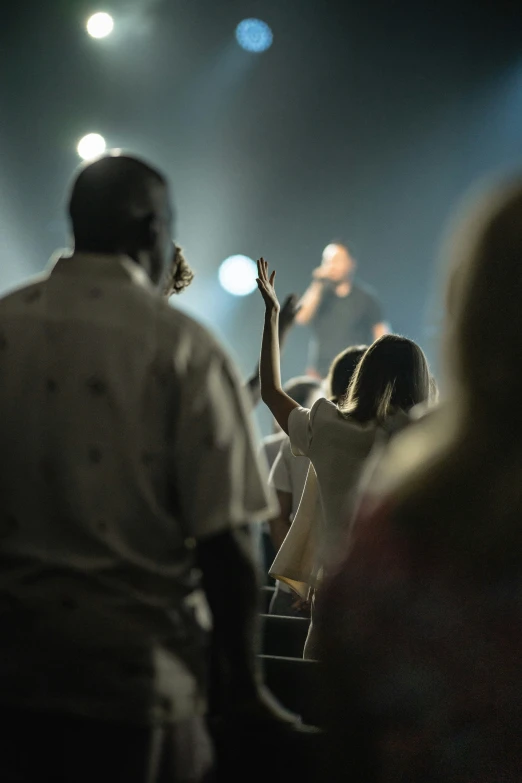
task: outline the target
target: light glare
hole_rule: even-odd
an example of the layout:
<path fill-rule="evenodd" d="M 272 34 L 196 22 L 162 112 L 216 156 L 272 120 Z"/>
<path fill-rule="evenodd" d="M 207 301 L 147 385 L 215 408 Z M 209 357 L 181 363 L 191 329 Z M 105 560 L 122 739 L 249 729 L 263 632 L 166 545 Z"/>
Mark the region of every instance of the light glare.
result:
<path fill-rule="evenodd" d="M 235 296 L 245 296 L 253 292 L 256 287 L 257 267 L 252 259 L 243 255 L 234 255 L 223 261 L 219 269 L 219 281 L 224 290 Z"/>
<path fill-rule="evenodd" d="M 91 160 L 103 154 L 106 149 L 106 143 L 104 137 L 94 132 L 83 137 L 78 143 L 77 148 L 78 155 L 84 160 Z"/>
<path fill-rule="evenodd" d="M 270 48 L 273 40 L 273 34 L 270 26 L 261 20 L 253 18 L 249 18 L 240 22 L 236 29 L 236 38 L 239 44 L 244 50 L 255 53 L 260 53 L 265 51 Z"/>
<path fill-rule="evenodd" d="M 90 36 L 97 39 L 105 38 L 113 32 L 114 24 L 114 19 L 107 13 L 103 12 L 99 12 L 92 15 L 87 22 L 87 30 Z"/>

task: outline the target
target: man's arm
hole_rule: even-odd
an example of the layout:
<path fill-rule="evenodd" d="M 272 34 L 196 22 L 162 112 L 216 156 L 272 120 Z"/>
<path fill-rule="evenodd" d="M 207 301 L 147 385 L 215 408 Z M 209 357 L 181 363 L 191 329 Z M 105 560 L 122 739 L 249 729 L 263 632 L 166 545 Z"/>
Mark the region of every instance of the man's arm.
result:
<path fill-rule="evenodd" d="M 248 552 L 248 532 L 246 528 L 226 531 L 199 542 L 197 548 L 197 560 L 202 573 L 202 583 L 213 617 L 212 645 L 216 660 L 226 679 L 221 688 L 227 699 L 227 708 L 231 710 L 256 699 L 260 683 L 256 663 L 256 651 L 255 647 L 258 586 L 254 566 Z"/>
<path fill-rule="evenodd" d="M 257 582 L 250 551 L 250 535 L 245 530 L 249 523 L 269 518 L 276 513 L 275 497 L 268 490 L 265 473 L 257 459 L 250 419 L 250 407 L 242 391 L 234 368 L 220 348 L 201 327 L 194 326 L 191 364 L 181 366 L 185 374 L 176 379 L 176 395 L 173 399 L 171 449 L 171 470 L 172 506 L 181 525 L 183 537 L 196 541 L 195 555 L 201 574 L 201 582 L 214 617 L 213 651 L 214 674 L 224 672 L 226 689 L 220 687 L 222 679 L 214 678 L 214 695 L 221 695 L 220 712 L 237 713 L 255 720 L 280 720 L 281 710 L 273 705 L 260 683 L 256 665 L 256 646 Z"/>
<path fill-rule="evenodd" d="M 323 297 L 324 287 L 324 279 L 314 279 L 303 296 L 299 303 L 300 307 L 295 319 L 299 325 L 305 325 L 311 322 L 316 314 Z"/>
<path fill-rule="evenodd" d="M 269 523 L 271 537 L 276 553 L 280 549 L 291 525 L 292 501 L 292 494 L 290 493 L 277 490 L 277 495 L 279 503 L 280 509 L 279 515 L 272 519 Z"/>
<path fill-rule="evenodd" d="M 202 583 L 213 617 L 212 648 L 215 676 L 217 671 L 222 678 L 218 692 L 213 694 L 219 701 L 214 705 L 214 714 L 240 720 L 251 720 L 261 725 L 293 725 L 296 721 L 295 716 L 282 707 L 264 686 L 256 658 L 259 637 L 257 625 L 258 609 L 258 586 L 255 569 L 250 554 L 250 535 L 248 526 L 218 534 L 198 543 L 197 560 L 202 573 Z"/>

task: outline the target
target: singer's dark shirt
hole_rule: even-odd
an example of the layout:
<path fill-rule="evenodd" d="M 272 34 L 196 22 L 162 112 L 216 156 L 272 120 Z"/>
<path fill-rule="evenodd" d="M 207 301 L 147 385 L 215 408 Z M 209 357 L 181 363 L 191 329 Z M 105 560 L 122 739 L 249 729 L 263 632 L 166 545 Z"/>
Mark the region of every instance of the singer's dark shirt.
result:
<path fill-rule="evenodd" d="M 339 297 L 331 286 L 326 288 L 316 314 L 311 323 L 313 335 L 310 345 L 308 366 L 317 370 L 322 377 L 326 377 L 331 361 L 344 349 L 353 345 L 369 345 L 374 341 L 373 327 L 383 321 L 381 306 L 374 292 L 365 284 L 358 282 L 353 284 L 350 293 L 344 297 Z"/>

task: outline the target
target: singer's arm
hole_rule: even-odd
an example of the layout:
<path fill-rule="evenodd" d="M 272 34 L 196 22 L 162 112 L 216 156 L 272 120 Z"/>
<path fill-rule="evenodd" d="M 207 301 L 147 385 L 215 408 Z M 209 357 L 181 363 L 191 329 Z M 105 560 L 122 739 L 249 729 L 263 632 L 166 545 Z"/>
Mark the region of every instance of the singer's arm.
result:
<path fill-rule="evenodd" d="M 303 325 L 310 323 L 317 311 L 322 299 L 324 287 L 324 281 L 319 279 L 320 280 L 314 280 L 304 294 L 300 302 L 300 308 L 295 319 L 296 323 Z"/>

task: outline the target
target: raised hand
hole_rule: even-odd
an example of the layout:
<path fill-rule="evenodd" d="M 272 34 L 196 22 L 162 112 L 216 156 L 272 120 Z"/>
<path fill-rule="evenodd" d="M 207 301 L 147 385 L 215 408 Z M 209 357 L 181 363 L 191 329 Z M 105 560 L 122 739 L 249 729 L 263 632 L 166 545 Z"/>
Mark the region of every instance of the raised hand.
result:
<path fill-rule="evenodd" d="M 328 269 L 322 265 L 313 270 L 312 274 L 312 278 L 317 281 L 322 281 L 328 279 Z"/>
<path fill-rule="evenodd" d="M 257 263 L 258 273 L 257 284 L 265 303 L 266 311 L 280 311 L 280 305 L 275 290 L 274 283 L 276 273 L 274 269 L 269 276 L 268 269 L 268 264 L 262 257 Z"/>

